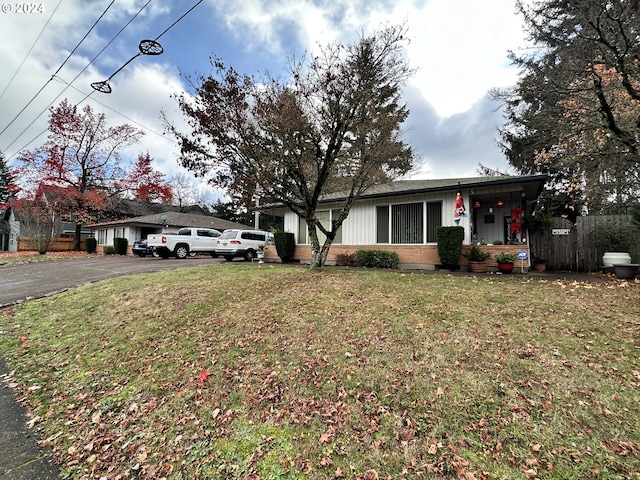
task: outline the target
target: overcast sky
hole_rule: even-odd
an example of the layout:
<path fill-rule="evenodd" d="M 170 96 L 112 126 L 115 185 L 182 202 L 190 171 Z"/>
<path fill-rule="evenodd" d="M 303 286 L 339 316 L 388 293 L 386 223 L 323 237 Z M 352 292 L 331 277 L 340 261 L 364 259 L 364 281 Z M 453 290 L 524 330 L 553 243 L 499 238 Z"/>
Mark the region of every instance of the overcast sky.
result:
<path fill-rule="evenodd" d="M 407 23 L 411 42 L 407 50 L 410 66 L 418 70 L 404 93 L 411 114 L 407 123 L 406 140 L 419 156 L 422 167 L 416 178 L 450 178 L 474 176 L 479 163 L 506 171 L 507 163 L 496 145 L 497 128 L 503 121 L 499 106 L 486 96 L 491 88 L 513 85 L 519 72 L 509 65 L 507 50 L 518 50 L 523 44 L 521 21 L 516 15 L 514 0 L 203 0 L 48 0 L 28 3 L 4 2 L 0 14 L 0 148 L 14 165 L 18 151 L 45 143 L 49 105 L 57 105 L 65 98 L 105 113 L 110 125 L 129 123 L 146 131 L 143 141 L 126 154 L 133 157 L 147 150 L 156 161 L 156 168 L 168 175 L 179 170 L 177 143 L 163 132 L 161 110 L 178 123 L 183 121 L 170 94 L 184 90 L 184 81 L 179 72 L 191 75 L 210 73 L 209 57 L 212 53 L 244 74 L 285 73 L 288 58 L 335 41 L 352 42 L 362 30 L 370 33 L 385 23 Z M 137 53 L 140 40 L 156 38 L 169 28 L 158 40 L 165 52 L 157 56 L 140 56 L 111 78 L 112 94 L 94 92 L 90 85 L 107 79 Z M 193 6 L 198 5 L 177 24 L 170 26 Z M 22 5 L 38 7 L 26 13 Z M 119 31 L 142 9 L 119 35 Z"/>

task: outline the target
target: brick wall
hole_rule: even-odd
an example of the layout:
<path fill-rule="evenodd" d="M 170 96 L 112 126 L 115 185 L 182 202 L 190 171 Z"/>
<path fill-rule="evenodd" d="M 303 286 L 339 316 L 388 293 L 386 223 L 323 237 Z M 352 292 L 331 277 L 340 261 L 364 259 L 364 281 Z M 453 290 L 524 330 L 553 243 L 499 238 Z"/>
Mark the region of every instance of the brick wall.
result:
<path fill-rule="evenodd" d="M 330 250 L 327 261 L 331 263 L 335 262 L 336 255 L 341 254 L 349 254 L 354 253 L 359 249 L 374 249 L 396 251 L 400 257 L 400 264 L 406 266 L 413 266 L 428 269 L 434 269 L 440 262 L 436 245 L 375 245 L 351 246 L 333 245 Z M 497 267 L 497 263 L 495 260 L 495 255 L 505 252 L 514 254 L 519 250 L 523 249 L 528 250 L 528 245 L 500 245 L 498 246 L 481 246 L 480 248 L 491 253 L 491 257 L 487 262 L 487 267 Z M 308 262 L 311 257 L 311 247 L 308 245 L 297 245 L 294 252 L 292 259 L 303 262 Z M 279 261 L 275 247 L 266 250 L 265 255 L 265 260 Z M 469 263 L 465 256 L 461 256 L 460 265 L 467 266 Z M 463 253 L 472 247 L 466 244 L 462 249 Z M 528 266 L 527 260 L 524 266 Z"/>

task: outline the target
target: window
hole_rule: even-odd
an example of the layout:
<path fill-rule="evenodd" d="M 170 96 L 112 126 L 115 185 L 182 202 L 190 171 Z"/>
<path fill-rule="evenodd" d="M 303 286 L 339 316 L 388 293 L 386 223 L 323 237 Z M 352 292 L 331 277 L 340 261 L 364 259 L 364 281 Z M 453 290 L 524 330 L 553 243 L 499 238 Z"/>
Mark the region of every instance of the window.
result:
<path fill-rule="evenodd" d="M 339 214 L 339 210 L 324 210 L 322 211 L 316 211 L 316 217 L 321 224 L 328 230 L 331 228 L 331 222 L 333 218 L 337 218 Z M 306 244 L 310 243 L 308 236 L 308 231 L 306 222 L 303 218 L 299 217 L 298 244 Z M 333 243 L 342 244 L 342 227 L 340 227 L 336 233 Z M 317 230 L 318 239 L 320 244 L 323 244 L 326 239 L 326 235 L 318 229 Z"/>
<path fill-rule="evenodd" d="M 297 217 L 299 218 L 298 233 L 298 244 L 306 244 L 308 243 L 307 239 L 308 233 L 306 222 L 302 217 Z"/>
<path fill-rule="evenodd" d="M 123 227 L 119 227 L 114 229 L 114 238 L 124 238 L 124 233 L 125 229 Z"/>
<path fill-rule="evenodd" d="M 413 203 L 409 204 L 392 205 L 391 210 L 391 243 L 396 244 L 414 244 L 423 243 L 423 203 Z"/>
<path fill-rule="evenodd" d="M 385 205 L 386 206 L 376 206 L 376 223 L 377 227 L 376 234 L 376 243 L 389 243 L 389 206 Z"/>
<path fill-rule="evenodd" d="M 437 227 L 442 226 L 442 202 L 428 202 L 426 208 L 427 206 L 427 243 L 436 243 L 437 241 L 436 231 Z"/>
<path fill-rule="evenodd" d="M 98 244 L 101 245 L 106 245 L 107 243 L 107 230 L 105 229 L 100 229 L 98 232 Z"/>
<path fill-rule="evenodd" d="M 241 239 L 251 240 L 264 242 L 266 240 L 265 237 L 265 233 L 249 232 L 244 232 L 244 230 L 241 234 Z"/>
<path fill-rule="evenodd" d="M 376 207 L 376 243 L 385 244 L 419 244 L 424 243 L 424 203 L 411 203 L 410 204 L 384 205 Z M 426 202 L 426 243 L 436 243 L 436 228 L 442 225 L 442 202 Z"/>

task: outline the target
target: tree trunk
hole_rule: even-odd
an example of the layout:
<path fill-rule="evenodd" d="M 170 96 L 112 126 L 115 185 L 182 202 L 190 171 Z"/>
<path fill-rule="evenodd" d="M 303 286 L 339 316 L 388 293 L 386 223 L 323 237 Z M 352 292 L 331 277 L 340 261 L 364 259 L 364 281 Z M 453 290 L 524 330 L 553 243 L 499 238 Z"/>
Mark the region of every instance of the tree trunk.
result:
<path fill-rule="evenodd" d="M 330 232 L 334 235 L 328 235 L 322 246 L 320 246 L 317 232 L 317 228 L 313 220 L 311 222 L 307 221 L 308 232 L 311 245 L 311 263 L 310 267 L 312 271 L 321 271 L 323 268 L 327 259 L 330 247 L 335 236 L 335 232 Z"/>
<path fill-rule="evenodd" d="M 74 239 L 74 243 L 73 250 L 76 251 L 80 251 L 81 249 L 81 240 L 82 224 L 77 222 L 76 221 L 75 228 Z"/>

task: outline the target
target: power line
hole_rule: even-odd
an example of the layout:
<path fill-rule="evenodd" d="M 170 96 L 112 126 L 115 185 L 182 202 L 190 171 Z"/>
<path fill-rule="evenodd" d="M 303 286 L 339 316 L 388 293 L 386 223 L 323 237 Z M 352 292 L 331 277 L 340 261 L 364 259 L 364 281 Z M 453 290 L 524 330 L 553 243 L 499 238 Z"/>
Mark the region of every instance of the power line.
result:
<path fill-rule="evenodd" d="M 7 151 L 42 115 L 71 85 L 74 82 L 92 65 L 95 61 L 115 40 L 133 21 L 149 4 L 152 0 L 148 0 L 111 39 L 89 62 L 74 78 L 70 83 L 64 82 L 66 86 L 35 118 L 32 122 L 23 129 L 10 144 L 6 147 L 4 151 Z M 107 8 L 103 13 L 100 18 L 102 18 L 106 12 L 116 0 L 112 0 L 111 4 Z M 23 147 L 24 148 L 45 132 L 42 132 Z M 86 97 L 76 104 L 77 106 L 94 92 L 90 92 Z M 56 74 L 49 79 L 48 83 L 54 78 Z M 3 134 L 10 124 L 0 133 Z M 93 29 L 97 23 L 97 21 L 92 28 Z M 26 105 L 25 107 L 20 113 L 26 109 Z M 11 123 L 15 122 L 16 117 Z M 16 153 L 22 150 L 21 148 Z M 11 158 L 16 155 L 14 154 Z M 58 69 L 57 74 L 60 69 Z"/>
<path fill-rule="evenodd" d="M 142 55 L 158 55 L 163 53 L 163 47 L 156 41 L 170 30 L 200 4 L 204 0 L 200 0 L 176 20 L 159 35 L 153 40 L 142 40 L 139 45 L 139 52 L 128 60 L 105 80 L 103 81 L 91 83 L 91 86 L 94 90 L 103 93 L 111 93 L 112 89 L 109 83 L 112 78 L 134 60 Z"/>
<path fill-rule="evenodd" d="M 78 92 L 85 95 L 83 99 L 78 102 L 74 105 L 76 107 L 85 101 L 90 97 L 92 101 L 97 103 L 135 124 L 141 128 L 177 146 L 177 143 L 169 138 L 165 135 L 156 131 L 151 128 L 144 125 L 119 111 L 92 97 L 92 92 L 87 94 L 59 77 L 55 77 L 60 81 L 66 84 L 68 88 L 72 88 Z M 20 152 L 42 135 L 47 132 L 48 128 L 43 130 L 25 144 L 22 148 L 18 149 L 15 153 L 6 159 L 7 162 L 16 156 Z"/>
<path fill-rule="evenodd" d="M 1 136 L 38 96 L 51 81 L 56 74 L 59 73 L 66 63 L 84 41 L 90 33 L 104 16 L 111 7 L 116 0 L 112 0 L 108 7 L 104 11 L 72 51 L 52 76 L 47 81 L 40 89 L 18 113 L 4 128 L 0 133 Z M 61 0 L 56 8 L 57 9 L 61 2 Z M 40 116 L 40 113 L 36 119 Z M 30 49 L 29 53 L 32 51 Z"/>
<path fill-rule="evenodd" d="M 169 138 L 165 135 L 154 130 L 144 125 L 128 116 L 117 110 L 98 100 L 94 97 L 90 94 L 86 94 L 85 98 L 76 105 L 78 105 L 90 97 L 92 101 L 97 103 L 117 114 L 131 122 L 137 125 L 141 128 L 151 133 L 176 145 L 177 143 Z M 74 86 L 70 85 L 68 86 L 80 93 L 85 94 L 81 90 Z"/>
<path fill-rule="evenodd" d="M 0 95 L 0 99 L 2 98 L 7 90 L 14 80 L 24 64 L 30 55 L 33 49 L 39 40 L 48 25 L 55 14 L 60 5 L 62 0 L 59 1 L 55 8 L 35 40 L 27 53 L 15 72 L 5 87 Z"/>
<path fill-rule="evenodd" d="M 69 87 L 79 90 L 71 85 L 120 34 L 142 11 L 152 0 L 148 0 L 147 2 L 111 40 L 89 63 L 71 82 L 67 83 L 62 92 L 23 130 L 5 150 L 6 152 L 37 120 Z M 110 77 L 109 80 L 120 71 L 134 59 L 141 54 L 157 54 L 156 52 L 150 53 L 146 53 L 144 49 L 148 47 L 151 52 L 156 48 L 163 49 L 156 41 L 170 30 L 200 4 L 205 0 L 200 0 L 176 20 L 159 35 L 153 41 L 149 40 L 144 40 L 139 44 L 140 53 L 131 58 Z M 12 158 L 47 131 L 47 128 L 32 139 L 23 147 L 14 153 L 8 160 Z M 79 105 L 92 95 L 93 91 L 78 102 L 75 106 Z M 159 136 L 166 137 L 148 128 L 140 125 L 145 129 L 150 131 Z M 126 116 L 99 102 L 102 105 L 127 118 Z M 104 82 L 98 82 L 95 84 L 102 84 L 108 86 L 108 80 Z M 93 90 L 98 90 L 95 86 Z M 139 124 L 131 119 L 134 123 Z M 7 130 L 5 129 L 0 134 Z M 49 81 L 54 78 L 53 76 Z"/>

